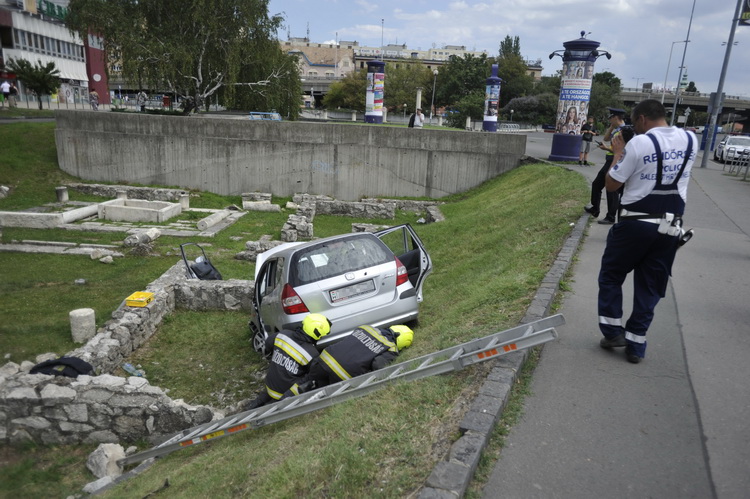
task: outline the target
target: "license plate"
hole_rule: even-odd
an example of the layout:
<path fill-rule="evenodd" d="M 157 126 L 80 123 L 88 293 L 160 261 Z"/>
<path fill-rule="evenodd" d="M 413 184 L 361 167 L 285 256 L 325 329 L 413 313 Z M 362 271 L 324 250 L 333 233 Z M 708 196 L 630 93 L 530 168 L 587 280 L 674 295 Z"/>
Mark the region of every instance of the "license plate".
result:
<path fill-rule="evenodd" d="M 374 280 L 368 280 L 333 290 L 329 291 L 330 298 L 333 303 L 341 302 L 352 298 L 358 296 L 369 293 L 375 290 Z"/>

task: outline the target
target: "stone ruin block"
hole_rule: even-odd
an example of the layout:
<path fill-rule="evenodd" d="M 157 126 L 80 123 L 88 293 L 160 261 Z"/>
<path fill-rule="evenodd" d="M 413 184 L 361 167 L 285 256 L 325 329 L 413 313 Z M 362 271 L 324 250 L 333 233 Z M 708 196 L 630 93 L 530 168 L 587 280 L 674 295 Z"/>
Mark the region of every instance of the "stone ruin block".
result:
<path fill-rule="evenodd" d="M 313 236 L 313 224 L 309 222 L 306 217 L 298 215 L 289 215 L 288 219 L 282 228 L 281 233 L 281 240 L 287 242 L 293 242 L 299 239 L 311 239 Z"/>

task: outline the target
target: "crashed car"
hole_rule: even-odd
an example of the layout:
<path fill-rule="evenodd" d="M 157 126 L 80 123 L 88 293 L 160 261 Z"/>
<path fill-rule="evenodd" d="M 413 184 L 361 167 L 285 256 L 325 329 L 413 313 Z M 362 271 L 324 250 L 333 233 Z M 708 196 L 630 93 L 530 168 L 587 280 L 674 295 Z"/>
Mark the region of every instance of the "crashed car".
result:
<path fill-rule="evenodd" d="M 417 320 L 424 281 L 432 269 L 431 259 L 413 228 L 406 223 L 373 233 L 363 232 L 340 235 L 307 242 L 285 243 L 259 254 L 256 259 L 255 280 L 250 321 L 253 348 L 263 355 L 270 355 L 268 339 L 280 330 L 297 328 L 308 313 L 322 313 L 332 322 L 331 332 L 317 343 L 319 349 L 348 335 L 357 327 L 364 324 L 380 327 L 411 322 Z"/>

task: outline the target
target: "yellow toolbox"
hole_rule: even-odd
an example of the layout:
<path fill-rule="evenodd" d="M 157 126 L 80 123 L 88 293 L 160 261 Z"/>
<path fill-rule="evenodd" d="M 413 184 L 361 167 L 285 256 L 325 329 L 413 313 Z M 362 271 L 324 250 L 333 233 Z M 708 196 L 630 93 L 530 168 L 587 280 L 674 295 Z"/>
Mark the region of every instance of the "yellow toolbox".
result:
<path fill-rule="evenodd" d="M 126 305 L 132 307 L 144 307 L 148 305 L 154 298 L 154 293 L 148 292 L 135 292 L 126 298 Z"/>

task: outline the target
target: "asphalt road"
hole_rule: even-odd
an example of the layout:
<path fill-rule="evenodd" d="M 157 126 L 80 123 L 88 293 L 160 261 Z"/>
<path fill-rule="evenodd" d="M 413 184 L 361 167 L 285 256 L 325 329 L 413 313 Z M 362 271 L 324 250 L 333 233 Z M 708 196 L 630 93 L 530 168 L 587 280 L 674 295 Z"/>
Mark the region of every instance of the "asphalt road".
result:
<path fill-rule="evenodd" d="M 558 329 L 560 340 L 546 345 L 532 382 L 532 395 L 526 399 L 524 416 L 511 432 L 483 496 L 489 498 L 706 498 L 735 499 L 750 497 L 750 255 L 750 184 L 723 173 L 721 165 L 710 161 L 707 169 L 694 168 L 688 195 L 685 226 L 695 228 L 696 236 L 678 252 L 666 298 L 659 303 L 649 334 L 646 359 L 638 366 L 626 362 L 621 348 L 610 352 L 599 348 L 596 306 L 598 268 L 609 226 L 592 224 L 575 266 L 571 284 L 560 311 L 566 316 L 566 325 Z M 535 133 L 528 136 L 527 155 L 547 158 L 552 134 Z M 597 168 L 570 166 L 591 180 L 605 160 L 598 152 L 591 154 Z M 629 314 L 631 290 L 626 287 L 625 312 Z"/>

